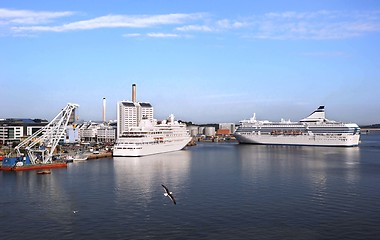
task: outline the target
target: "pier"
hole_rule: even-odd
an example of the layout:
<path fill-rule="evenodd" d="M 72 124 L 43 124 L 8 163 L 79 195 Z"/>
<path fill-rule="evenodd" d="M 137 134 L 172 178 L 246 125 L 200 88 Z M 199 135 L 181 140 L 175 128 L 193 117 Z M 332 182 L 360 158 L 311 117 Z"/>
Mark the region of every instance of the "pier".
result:
<path fill-rule="evenodd" d="M 380 133 L 380 128 L 361 128 L 361 133 L 363 134 L 376 133 Z"/>
<path fill-rule="evenodd" d="M 102 153 L 95 154 L 93 153 L 88 155 L 87 161 L 88 160 L 90 160 L 104 158 L 108 158 L 113 156 L 113 153 L 111 152 L 100 152 Z"/>

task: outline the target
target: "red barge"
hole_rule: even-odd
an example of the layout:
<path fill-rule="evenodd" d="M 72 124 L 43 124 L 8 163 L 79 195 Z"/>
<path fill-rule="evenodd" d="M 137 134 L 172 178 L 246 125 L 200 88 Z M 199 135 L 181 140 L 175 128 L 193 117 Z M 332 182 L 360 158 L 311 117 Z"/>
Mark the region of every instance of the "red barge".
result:
<path fill-rule="evenodd" d="M 15 157 L 5 157 L 1 163 L 0 170 L 9 171 L 37 170 L 67 167 L 67 163 L 62 161 L 53 161 L 53 154 L 56 148 L 66 133 L 67 125 L 75 122 L 75 109 L 80 105 L 68 103 L 66 107 L 48 124 L 31 135 L 19 143 L 14 150 L 16 154 L 14 154 Z M 7 155 L 11 156 L 11 154 Z"/>
<path fill-rule="evenodd" d="M 2 165 L 0 166 L 0 170 L 7 171 L 13 171 L 34 170 L 49 169 L 54 168 L 62 168 L 67 167 L 67 163 L 65 162 L 58 161 L 50 163 L 31 164 L 29 157 L 12 157 L 10 158 L 4 158 L 3 161 Z"/>

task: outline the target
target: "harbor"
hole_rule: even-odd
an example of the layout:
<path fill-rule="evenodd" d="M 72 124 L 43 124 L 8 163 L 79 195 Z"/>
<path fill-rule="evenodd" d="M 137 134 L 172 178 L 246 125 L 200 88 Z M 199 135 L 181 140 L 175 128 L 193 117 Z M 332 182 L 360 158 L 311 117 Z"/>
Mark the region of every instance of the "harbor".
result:
<path fill-rule="evenodd" d="M 130 1 L 109 0 L 57 1 L 36 0 L 26 1 L 2 0 L 0 7 L 0 187 L 1 240 L 35 240 L 43 238 L 58 240 L 125 240 L 206 240 L 211 239 L 234 240 L 380 240 L 380 80 L 380 1 L 346 1 L 342 0 L 298 1 L 250 1 L 246 0 L 226 1 L 154 1 L 150 0 Z"/>
<path fill-rule="evenodd" d="M 379 235 L 380 205 L 379 172 L 380 134 L 366 134 L 358 147 L 350 148 L 249 145 L 233 143 L 198 142 L 196 146 L 180 151 L 141 157 L 112 157 L 78 163 L 69 163 L 66 168 L 50 169 L 50 173 L 38 174 L 38 170 L 15 172 L 0 171 L 2 186 L 0 205 L 7 206 L 0 211 L 1 217 L 5 219 L 2 228 L 2 238 L 7 239 L 39 239 L 42 235 L 58 239 L 86 239 L 90 238 L 109 239 L 250 239 L 254 236 L 259 239 L 377 239 Z M 176 200 L 176 206 L 165 195 L 161 183 L 169 188 Z M 20 225 L 29 226 L 21 231 L 14 231 L 13 224 L 16 220 Z"/>
<path fill-rule="evenodd" d="M 242 120 L 235 132 L 235 124 L 229 123 L 218 124 L 220 128 L 216 132 L 214 127 L 197 127 L 191 126 L 186 129 L 186 124 L 174 120 L 174 115 L 170 115 L 167 119 L 159 122 L 153 118 L 153 106 L 149 103 L 140 103 L 136 101 L 136 85 L 132 84 L 132 101 L 122 101 L 118 103 L 119 112 L 141 112 L 140 119 L 133 115 L 124 115 L 121 122 L 117 122 L 117 128 L 109 126 L 107 128 L 111 134 L 106 134 L 112 138 L 95 138 L 96 142 L 85 132 L 88 128 L 93 134 L 96 129 L 99 134 L 105 128 L 94 128 L 92 124 L 88 125 L 83 124 L 84 128 L 78 127 L 77 138 L 80 131 L 84 141 L 88 140 L 91 142 L 82 142 L 82 138 L 71 143 L 62 144 L 62 136 L 68 136 L 64 139 L 70 139 L 70 130 L 74 133 L 76 129 L 75 116 L 75 111 L 80 105 L 70 103 L 50 122 L 33 134 L 28 136 L 13 148 L 9 148 L 7 154 L 2 150 L 0 170 L 7 171 L 19 171 L 68 167 L 66 163 L 114 157 L 136 157 L 182 150 L 186 147 L 196 146 L 198 142 L 265 144 L 263 145 L 334 146 L 353 147 L 359 145 L 360 133 L 367 134 L 376 132 L 379 128 L 370 128 L 360 129 L 358 125 L 353 123 L 347 124 L 326 119 L 324 109 L 322 105 L 308 117 L 298 122 L 282 121 L 278 123 L 272 123 L 268 121 L 257 121 L 254 117 L 249 120 Z M 105 111 L 105 98 L 103 98 L 103 114 Z M 104 113 L 102 122 L 106 122 Z M 137 119 L 135 123 L 130 119 Z"/>
<path fill-rule="evenodd" d="M 64 167 L 67 163 L 115 156 L 122 157 L 138 157 L 155 154 L 159 154 L 181 150 L 188 146 L 196 146 L 196 135 L 191 135 L 194 128 L 187 129 L 187 124 L 176 120 L 174 115 L 170 114 L 168 118 L 161 120 L 154 119 L 153 112 L 153 107 L 149 102 L 137 102 L 136 84 L 132 84 L 131 101 L 119 101 L 117 105 L 118 113 L 116 124 L 106 124 L 106 99 L 103 97 L 103 124 L 84 123 L 79 125 L 76 121 L 76 111 L 79 107 L 79 104 L 69 103 L 50 122 L 32 120 L 6 120 L 2 122 L 3 145 L 12 144 L 13 148 L 9 148 L 0 166 L 0 170 L 7 171 L 17 171 Z M 20 138 L 16 141 L 5 141 L 4 128 L 10 128 L 11 123 L 18 124 L 23 129 L 28 127 L 28 123 L 33 123 L 31 130 L 33 134 Z M 206 136 L 201 136 L 198 141 L 210 139 L 210 127 L 205 127 Z M 223 135 L 230 134 L 234 129 L 233 128 L 224 130 Z M 218 142 L 220 138 L 211 136 L 211 140 Z M 36 129 L 37 124 L 43 122 L 44 125 Z M 227 128 L 232 127 L 228 124 Z"/>

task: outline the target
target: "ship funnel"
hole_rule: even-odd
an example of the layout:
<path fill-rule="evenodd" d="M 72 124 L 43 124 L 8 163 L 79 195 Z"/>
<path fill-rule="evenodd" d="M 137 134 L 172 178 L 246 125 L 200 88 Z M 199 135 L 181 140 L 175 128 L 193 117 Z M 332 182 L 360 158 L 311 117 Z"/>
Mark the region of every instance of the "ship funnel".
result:
<path fill-rule="evenodd" d="M 312 113 L 307 117 L 299 121 L 302 122 L 321 122 L 326 120 L 324 106 L 319 106 L 319 108 Z"/>
<path fill-rule="evenodd" d="M 136 84 L 132 84 L 132 102 L 134 102 L 135 104 L 136 100 Z"/>

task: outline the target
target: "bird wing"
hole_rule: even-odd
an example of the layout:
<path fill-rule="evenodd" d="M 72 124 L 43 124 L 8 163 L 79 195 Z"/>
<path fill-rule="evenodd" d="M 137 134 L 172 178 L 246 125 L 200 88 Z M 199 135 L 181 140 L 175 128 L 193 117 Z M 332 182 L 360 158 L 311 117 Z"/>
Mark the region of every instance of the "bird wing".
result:
<path fill-rule="evenodd" d="M 170 193 L 168 189 L 165 185 L 162 184 L 162 186 L 165 190 L 168 195 Z"/>
<path fill-rule="evenodd" d="M 176 201 L 173 196 L 172 194 L 169 194 L 170 199 L 172 200 L 175 205 L 176 205 Z"/>
<path fill-rule="evenodd" d="M 169 197 L 173 202 L 175 205 L 176 203 L 176 199 L 175 201 L 173 194 L 172 196 L 172 192 L 170 192 L 168 188 L 164 185 L 162 183 L 162 187 L 165 189 L 166 193 L 164 193 L 164 195 Z"/>

